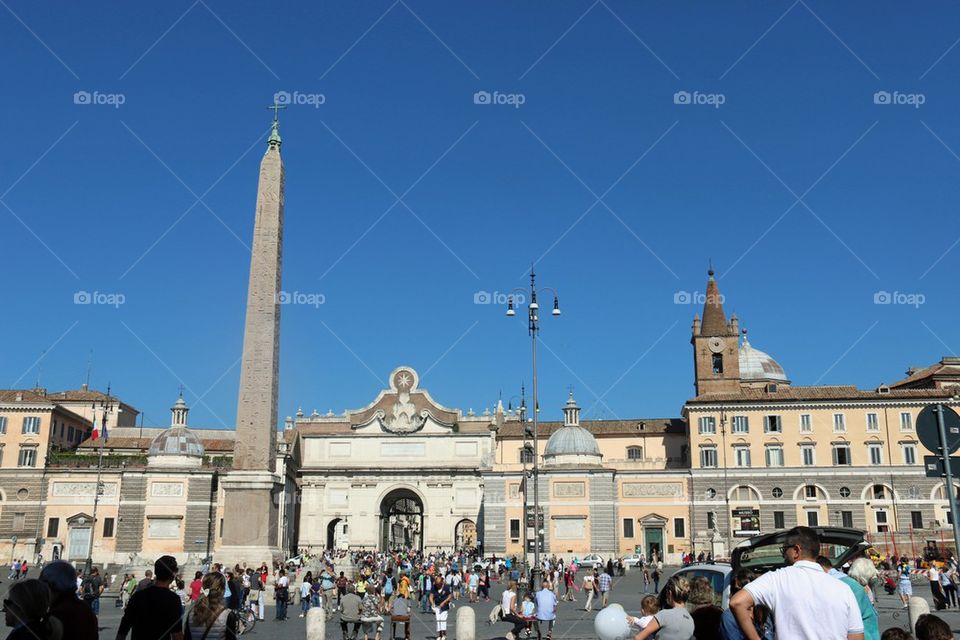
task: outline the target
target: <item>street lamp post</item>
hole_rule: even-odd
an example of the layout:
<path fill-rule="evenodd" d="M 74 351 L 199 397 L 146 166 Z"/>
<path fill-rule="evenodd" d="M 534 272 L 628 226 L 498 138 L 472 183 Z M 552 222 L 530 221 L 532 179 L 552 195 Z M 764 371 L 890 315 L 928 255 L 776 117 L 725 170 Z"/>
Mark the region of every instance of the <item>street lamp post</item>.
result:
<path fill-rule="evenodd" d="M 537 290 L 533 265 L 530 272 L 530 301 L 528 305 L 528 334 L 531 338 L 532 352 L 533 439 L 534 451 L 533 465 L 534 501 L 534 530 L 535 534 L 534 547 L 534 566 L 530 573 L 530 585 L 536 585 L 535 579 L 540 567 L 540 542 L 541 538 L 539 494 L 539 459 L 538 436 L 538 417 L 539 411 L 537 369 L 536 355 L 537 351 L 537 336 L 539 332 L 539 305 L 537 299 Z M 516 315 L 513 302 L 515 293 L 526 294 L 524 289 L 515 289 L 508 297 L 508 306 L 506 314 L 509 318 Z M 541 288 L 554 294 L 554 302 L 552 312 L 552 316 L 560 316 L 560 311 L 557 291 L 549 286 Z M 526 525 L 526 513 L 524 513 L 524 525 Z M 527 552 L 525 547 L 524 552 L 525 557 Z"/>
<path fill-rule="evenodd" d="M 107 415 L 112 412 L 113 406 L 110 397 L 110 387 L 108 384 L 106 398 L 100 401 L 101 417 L 101 428 L 98 437 L 100 441 L 98 449 L 97 471 L 89 545 L 84 572 L 89 576 L 93 563 L 92 557 L 97 524 L 97 513 L 102 487 L 101 477 L 102 473 L 103 443 L 105 439 L 106 431 Z M 97 404 L 93 403 L 93 424 L 96 428 L 96 414 Z"/>
<path fill-rule="evenodd" d="M 526 417 L 525 387 L 522 383 L 521 388 L 520 403 L 518 407 L 518 412 L 522 433 L 521 463 L 522 467 L 522 480 L 520 486 L 522 493 L 522 519 L 521 540 L 524 557 L 526 559 L 527 547 L 527 522 L 528 502 L 527 473 L 528 429 Z M 512 411 L 512 403 L 515 396 L 508 401 L 508 408 Z"/>

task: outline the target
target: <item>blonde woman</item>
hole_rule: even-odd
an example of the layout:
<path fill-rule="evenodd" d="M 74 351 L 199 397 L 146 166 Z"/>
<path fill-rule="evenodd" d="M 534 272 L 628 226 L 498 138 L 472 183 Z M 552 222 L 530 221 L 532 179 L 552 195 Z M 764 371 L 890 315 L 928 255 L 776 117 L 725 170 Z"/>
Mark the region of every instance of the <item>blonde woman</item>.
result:
<path fill-rule="evenodd" d="M 688 580 L 682 577 L 671 577 L 665 587 L 667 607 L 656 613 L 647 625 L 639 634 L 635 636 L 635 640 L 644 640 L 663 630 L 661 637 L 675 638 L 679 640 L 690 640 L 694 637 L 695 627 L 694 621 L 687 609 L 686 604 L 690 590 L 690 584 Z"/>
<path fill-rule="evenodd" d="M 227 608 L 224 596 L 226 584 L 225 578 L 220 572 L 210 572 L 203 578 L 201 596 L 187 614 L 186 622 L 183 636 L 184 640 L 236 640 L 238 622 L 236 613 Z"/>

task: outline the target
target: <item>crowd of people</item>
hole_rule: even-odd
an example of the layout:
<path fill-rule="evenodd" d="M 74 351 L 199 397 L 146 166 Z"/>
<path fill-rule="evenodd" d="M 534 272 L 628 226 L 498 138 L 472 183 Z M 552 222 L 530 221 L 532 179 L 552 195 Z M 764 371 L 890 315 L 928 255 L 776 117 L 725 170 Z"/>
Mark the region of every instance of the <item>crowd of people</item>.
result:
<path fill-rule="evenodd" d="M 552 640 L 560 603 L 576 603 L 583 594 L 583 612 L 607 607 L 624 568 L 622 562 L 609 561 L 594 568 L 581 567 L 579 560 L 546 555 L 533 571 L 515 558 L 484 558 L 475 552 L 397 550 L 393 551 L 339 551 L 281 566 L 206 566 L 187 584 L 173 556 L 162 556 L 141 579 L 131 572 L 119 578 L 117 604 L 123 611 L 116 639 L 236 640 L 246 615 L 263 621 L 267 600 L 273 600 L 275 621 L 287 621 L 289 606 L 299 604 L 300 618 L 319 607 L 324 621 L 339 625 L 342 640 L 411 640 L 414 611 L 433 616 L 432 637 L 446 640 L 449 614 L 460 604 L 490 603 L 489 624 L 501 625 L 507 640 Z M 899 627 L 880 631 L 875 592 L 888 576 L 868 558 L 860 558 L 839 569 L 820 553 L 820 543 L 814 530 L 797 526 L 786 535 L 781 551 L 786 567 L 759 575 L 742 568 L 732 578 L 728 608 L 723 608 L 713 584 L 705 577 L 669 576 L 661 593 L 659 585 L 664 566 L 658 558 L 640 558 L 635 568 L 643 573 L 643 592 L 639 612 L 623 614 L 637 640 L 773 640 L 777 638 L 829 640 L 910 640 L 914 637 Z M 4 603 L 7 624 L 14 628 L 8 638 L 37 640 L 98 639 L 97 617 L 107 584 L 96 567 L 82 576 L 68 562 L 56 561 L 43 567 L 39 579 L 27 579 L 19 569 Z M 957 605 L 948 595 L 958 569 L 952 557 L 942 566 L 926 569 L 936 608 Z M 917 640 L 944 640 L 953 636 L 947 623 L 934 614 L 920 617 L 915 628 Z M 913 563 L 901 562 L 890 569 L 897 578 L 896 590 L 907 602 Z M 492 601 L 491 584 L 500 584 L 499 597 Z"/>

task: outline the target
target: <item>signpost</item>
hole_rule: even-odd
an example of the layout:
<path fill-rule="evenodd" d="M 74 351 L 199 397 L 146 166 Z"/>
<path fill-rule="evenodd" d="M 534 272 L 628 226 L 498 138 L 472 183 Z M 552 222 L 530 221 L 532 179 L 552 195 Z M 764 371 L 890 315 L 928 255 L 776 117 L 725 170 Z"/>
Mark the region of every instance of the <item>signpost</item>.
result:
<path fill-rule="evenodd" d="M 945 494 L 949 504 L 954 536 L 954 556 L 960 555 L 960 529 L 958 525 L 956 495 L 953 485 L 954 463 L 950 457 L 960 446 L 960 417 L 952 408 L 939 404 L 926 406 L 917 417 L 917 436 L 927 449 L 938 454 L 945 479 Z M 929 466 L 926 474 L 930 475 Z"/>

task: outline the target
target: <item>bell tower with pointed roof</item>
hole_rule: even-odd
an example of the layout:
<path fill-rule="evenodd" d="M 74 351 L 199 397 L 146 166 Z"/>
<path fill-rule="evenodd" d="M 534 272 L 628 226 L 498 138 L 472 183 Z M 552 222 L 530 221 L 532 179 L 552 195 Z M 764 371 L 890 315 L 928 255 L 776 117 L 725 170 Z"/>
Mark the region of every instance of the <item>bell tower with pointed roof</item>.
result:
<path fill-rule="evenodd" d="M 691 341 L 694 351 L 695 388 L 697 396 L 708 393 L 725 392 L 736 392 L 740 390 L 738 327 L 738 320 L 734 314 L 728 323 L 723 307 L 723 297 L 719 290 L 712 265 L 709 269 L 702 318 L 696 316 L 693 323 Z"/>

